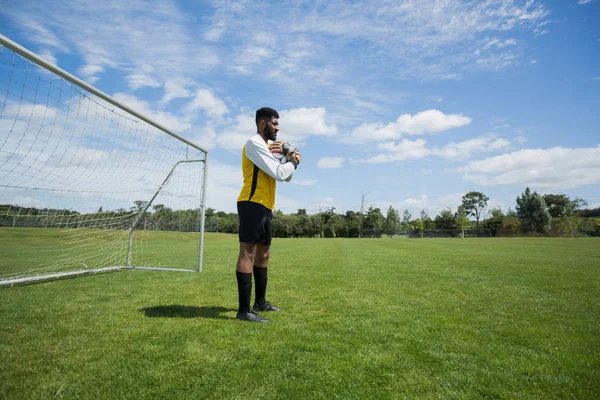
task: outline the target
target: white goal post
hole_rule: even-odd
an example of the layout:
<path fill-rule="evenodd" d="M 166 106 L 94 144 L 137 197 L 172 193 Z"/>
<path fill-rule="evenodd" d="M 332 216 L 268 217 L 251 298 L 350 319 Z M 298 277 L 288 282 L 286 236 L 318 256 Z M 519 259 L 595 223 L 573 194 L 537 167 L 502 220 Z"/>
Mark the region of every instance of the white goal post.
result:
<path fill-rule="evenodd" d="M 208 152 L 196 144 L 47 61 L 0 34 L 0 286 L 126 269 L 149 269 L 175 271 L 202 271 L 203 258 Z"/>

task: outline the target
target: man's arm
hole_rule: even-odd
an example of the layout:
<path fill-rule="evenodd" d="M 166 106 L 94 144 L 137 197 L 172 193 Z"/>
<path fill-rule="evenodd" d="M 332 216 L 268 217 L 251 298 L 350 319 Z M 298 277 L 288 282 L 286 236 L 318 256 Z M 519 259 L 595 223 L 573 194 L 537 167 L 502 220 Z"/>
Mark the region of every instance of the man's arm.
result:
<path fill-rule="evenodd" d="M 280 182 L 288 180 L 296 169 L 296 164 L 292 162 L 288 162 L 282 165 L 279 160 L 272 155 L 266 143 L 257 141 L 262 139 L 255 140 L 251 139 L 246 143 L 246 155 L 253 163 L 270 176 Z"/>

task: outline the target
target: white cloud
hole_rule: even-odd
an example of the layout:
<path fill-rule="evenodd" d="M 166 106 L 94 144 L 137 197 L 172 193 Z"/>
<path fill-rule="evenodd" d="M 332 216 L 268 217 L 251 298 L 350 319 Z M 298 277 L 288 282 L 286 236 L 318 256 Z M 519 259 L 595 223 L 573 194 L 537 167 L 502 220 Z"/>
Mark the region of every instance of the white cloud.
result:
<path fill-rule="evenodd" d="M 517 142 L 523 144 L 527 142 L 528 141 L 527 137 L 522 130 L 518 130 L 516 131 L 515 131 L 518 135 L 515 139 Z"/>
<path fill-rule="evenodd" d="M 177 133 L 184 132 L 191 128 L 191 124 L 176 116 L 168 112 L 156 110 L 147 102 L 129 94 L 121 93 L 116 93 L 113 98 L 144 116 L 151 119 L 169 129 Z"/>
<path fill-rule="evenodd" d="M 393 142 L 382 143 L 378 145 L 378 149 L 388 152 L 381 154 L 359 161 L 369 163 L 385 163 L 406 160 L 423 158 L 432 153 L 430 150 L 425 148 L 426 141 L 422 139 L 418 139 L 413 141 L 405 139 L 397 144 Z"/>
<path fill-rule="evenodd" d="M 421 135 L 427 133 L 438 133 L 450 129 L 467 125 L 471 123 L 471 119 L 460 114 L 445 114 L 441 111 L 432 109 L 415 114 L 414 116 L 410 114 L 403 114 L 394 122 L 384 125 L 380 123 L 363 124 L 352 131 L 352 137 L 361 140 L 391 140 L 400 138 L 403 134 L 414 135 Z"/>
<path fill-rule="evenodd" d="M 476 64 L 481 67 L 489 70 L 498 71 L 503 69 L 509 66 L 518 64 L 518 55 L 512 54 L 500 53 L 479 58 L 476 60 Z"/>
<path fill-rule="evenodd" d="M 486 159 L 470 162 L 464 167 L 458 169 L 466 180 L 485 186 L 510 185 L 529 186 L 536 190 L 564 190 L 571 189 L 586 185 L 600 184 L 600 145 L 595 148 L 572 148 L 556 147 L 548 149 L 526 149 Z"/>
<path fill-rule="evenodd" d="M 245 112 L 238 115 L 232 123 L 222 130 L 222 133 L 217 136 L 217 144 L 221 147 L 228 150 L 241 151 L 242 148 L 248 140 L 256 131 L 256 126 L 253 112 Z"/>
<path fill-rule="evenodd" d="M 515 39 L 511 38 L 504 40 L 497 38 L 486 38 L 485 40 L 486 42 L 482 49 L 486 50 L 492 47 L 503 48 L 508 46 L 515 45 L 517 43 Z"/>
<path fill-rule="evenodd" d="M 345 159 L 344 157 L 326 157 L 322 158 L 318 161 L 317 166 L 319 168 L 327 169 L 342 168 L 344 163 Z"/>
<path fill-rule="evenodd" d="M 211 90 L 207 89 L 198 89 L 195 97 L 190 104 L 186 107 L 186 113 L 189 114 L 193 113 L 198 110 L 204 110 L 209 118 L 220 118 L 229 111 L 224 102 L 213 94 Z"/>
<path fill-rule="evenodd" d="M 215 130 L 212 126 L 206 126 L 202 127 L 196 127 L 192 128 L 189 134 L 190 140 L 203 148 L 207 150 L 214 148 L 217 144 L 217 134 Z"/>
<path fill-rule="evenodd" d="M 44 25 L 43 21 L 38 20 L 27 12 L 22 12 L 14 7 L 8 7 L 4 10 L 9 15 L 11 15 L 22 28 L 25 33 L 29 38 L 31 40 L 43 46 L 46 46 L 52 48 L 62 48 L 63 51 L 67 50 L 65 45 L 50 28 Z"/>
<path fill-rule="evenodd" d="M 260 31 L 255 22 L 262 17 L 260 9 L 245 1 L 216 3 L 215 16 L 207 31 L 208 39 L 218 38 L 222 44 L 226 38 L 235 46 L 226 50 L 232 70 L 242 74 L 253 74 L 259 71 L 266 81 L 289 85 L 299 89 L 310 90 L 306 82 L 315 83 L 315 79 L 330 86 L 336 85 L 339 77 L 347 77 L 350 72 L 357 72 L 352 76 L 362 76 L 373 72 L 361 67 L 377 64 L 385 66 L 390 75 L 423 79 L 456 79 L 472 69 L 499 69 L 504 66 L 518 64 L 526 48 L 523 39 L 516 40 L 512 31 L 538 33 L 550 11 L 544 5 L 532 0 L 506 0 L 474 2 L 460 0 L 437 2 L 414 0 L 399 3 L 387 0 L 361 0 L 350 2 L 342 0 L 332 0 L 318 5 L 306 4 L 291 13 L 288 4 L 269 4 L 269 10 L 279 18 L 267 28 L 276 41 L 265 41 L 260 51 L 254 34 L 247 33 Z M 347 52 L 334 49 L 345 49 L 359 41 L 374 51 L 361 53 L 361 63 L 348 62 Z M 488 46 L 485 59 L 498 60 L 497 53 L 501 53 L 505 62 L 477 62 L 478 57 L 473 51 L 492 40 L 498 41 Z"/>
<path fill-rule="evenodd" d="M 437 148 L 432 151 L 432 153 L 444 158 L 452 160 L 463 160 L 469 158 L 473 153 L 488 152 L 509 147 L 510 143 L 509 141 L 501 138 L 497 138 L 494 134 L 490 134 L 461 142 L 457 143 L 452 142 L 441 148 Z"/>
<path fill-rule="evenodd" d="M 144 87 L 157 88 L 162 85 L 156 77 L 156 73 L 155 69 L 153 65 L 149 63 L 142 63 L 138 64 L 134 70 L 128 74 L 127 78 L 128 82 L 128 86 L 133 90 L 144 88 Z"/>
<path fill-rule="evenodd" d="M 159 103 L 163 105 L 169 103 L 171 100 L 179 98 L 187 98 L 192 96 L 192 92 L 185 87 L 192 83 L 191 81 L 180 77 L 174 77 L 166 80 L 164 84 L 164 93 Z"/>
<path fill-rule="evenodd" d="M 58 114 L 56 109 L 41 104 L 23 103 L 19 104 L 15 103 L 11 104 L 7 103 L 8 105 L 2 115 L 3 119 L 13 118 L 25 121 L 31 121 L 38 123 L 44 120 L 53 120 Z"/>
<path fill-rule="evenodd" d="M 264 63 L 269 62 L 276 54 L 274 50 L 275 42 L 274 35 L 259 31 L 250 35 L 250 41 L 246 43 L 244 48 L 238 49 L 236 58 L 230 68 L 242 74 L 250 74 L 253 70 L 253 65 L 261 65 Z"/>
<path fill-rule="evenodd" d="M 142 0 L 133 0 L 126 2 L 108 0 L 102 3 L 82 2 L 73 5 L 71 1 L 59 2 L 20 2 L 13 7 L 6 7 L 6 15 L 15 21 L 22 30 L 33 42 L 38 43 L 55 52 L 67 52 L 75 50 L 83 56 L 86 63 L 97 68 L 116 68 L 127 73 L 128 86 L 133 89 L 162 86 L 166 80 L 175 76 L 186 77 L 195 76 L 198 72 L 210 70 L 220 63 L 217 52 L 197 39 L 186 27 L 191 26 L 191 17 L 170 1 L 154 3 L 149 7 L 147 2 Z M 95 81 L 99 75 L 91 75 L 84 77 L 89 81 Z"/>
<path fill-rule="evenodd" d="M 79 69 L 79 73 L 87 83 L 93 84 L 99 79 L 98 75 L 104 72 L 105 70 L 104 66 L 100 65 L 92 64 L 87 64 Z"/>
<path fill-rule="evenodd" d="M 282 140 L 290 141 L 296 143 L 300 143 L 310 136 L 331 136 L 337 134 L 337 129 L 335 125 L 331 125 L 327 119 L 327 113 L 325 108 L 307 108 L 303 107 L 289 110 L 285 110 L 280 113 L 279 125 L 280 131 L 279 135 Z"/>
<path fill-rule="evenodd" d="M 578 4 L 581 5 L 590 3 L 596 0 L 578 0 Z"/>
<path fill-rule="evenodd" d="M 490 134 L 456 143 L 452 142 L 442 147 L 426 148 L 426 140 L 420 139 L 413 141 L 405 139 L 398 143 L 392 142 L 386 142 L 378 144 L 378 149 L 385 152 L 359 161 L 369 163 L 387 163 L 405 160 L 420 159 L 432 155 L 438 156 L 450 160 L 463 160 L 471 157 L 473 153 L 490 152 L 509 147 L 511 142 L 501 138 L 497 138 L 494 134 Z"/>
<path fill-rule="evenodd" d="M 217 22 L 213 24 L 210 28 L 204 35 L 204 39 L 210 42 L 214 42 L 218 41 L 226 30 L 226 21 L 222 20 L 218 20 Z"/>

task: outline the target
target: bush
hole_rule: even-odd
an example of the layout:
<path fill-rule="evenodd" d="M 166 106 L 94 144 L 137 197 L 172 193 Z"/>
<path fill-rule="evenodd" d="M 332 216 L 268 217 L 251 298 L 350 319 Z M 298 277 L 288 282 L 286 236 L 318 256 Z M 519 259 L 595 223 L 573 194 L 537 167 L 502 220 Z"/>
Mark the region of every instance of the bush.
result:
<path fill-rule="evenodd" d="M 582 236 L 581 227 L 582 227 L 583 219 L 578 217 L 565 217 L 561 218 L 557 218 L 553 220 L 551 228 L 549 232 L 551 236 L 566 236 L 571 237 L 578 236 Z"/>
<path fill-rule="evenodd" d="M 518 218 L 506 216 L 502 221 L 502 225 L 498 229 L 496 236 L 517 236 L 521 234 L 521 222 Z"/>

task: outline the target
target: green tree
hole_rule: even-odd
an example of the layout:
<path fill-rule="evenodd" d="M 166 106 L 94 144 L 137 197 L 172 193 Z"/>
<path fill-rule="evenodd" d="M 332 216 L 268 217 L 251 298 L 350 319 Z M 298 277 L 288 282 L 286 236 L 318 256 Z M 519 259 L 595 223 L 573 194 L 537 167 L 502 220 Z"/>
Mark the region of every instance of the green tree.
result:
<path fill-rule="evenodd" d="M 272 213 L 273 217 L 272 231 L 273 237 L 286 237 L 287 229 L 285 223 L 285 217 L 284 213 L 280 210 L 276 210 Z"/>
<path fill-rule="evenodd" d="M 323 233 L 324 237 L 331 238 L 336 237 L 335 217 L 335 207 L 329 207 L 326 211 L 322 213 L 323 217 L 322 219 L 323 223 Z"/>
<path fill-rule="evenodd" d="M 309 231 L 310 233 L 309 237 L 323 237 L 322 226 L 321 216 L 319 212 L 318 214 L 314 214 L 309 217 L 310 223 L 310 227 Z"/>
<path fill-rule="evenodd" d="M 463 230 L 472 228 L 471 227 L 471 222 L 468 218 L 467 214 L 465 211 L 463 205 L 459 206 L 456 214 L 455 215 L 455 224 L 457 228 Z"/>
<path fill-rule="evenodd" d="M 479 223 L 483 210 L 487 207 L 487 203 L 490 199 L 486 195 L 480 192 L 475 191 L 471 191 L 466 194 L 462 197 L 462 205 L 467 215 L 470 215 L 476 218 L 477 227 L 479 227 Z"/>
<path fill-rule="evenodd" d="M 504 218 L 504 214 L 500 208 L 493 208 L 490 212 L 490 217 L 484 220 L 482 225 L 486 228 L 497 228 L 501 226 Z"/>
<path fill-rule="evenodd" d="M 297 237 L 311 237 L 310 227 L 311 229 L 310 219 L 306 212 L 306 209 L 299 209 L 296 215 L 297 215 L 295 232 L 297 232 Z"/>
<path fill-rule="evenodd" d="M 449 208 L 440 211 L 440 212 L 436 217 L 434 221 L 436 229 L 453 229 L 455 225 L 455 221 L 454 216 Z"/>
<path fill-rule="evenodd" d="M 211 217 L 215 214 L 216 210 L 212 208 L 208 207 L 205 211 L 205 218 L 207 218 L 207 219 Z"/>
<path fill-rule="evenodd" d="M 522 222 L 522 227 L 527 230 L 530 230 L 534 232 L 544 232 L 548 230 L 550 226 L 552 218 L 547 209 L 546 204 L 542 196 L 535 191 L 532 193 L 528 186 L 523 194 L 516 199 L 517 205 L 516 209 L 518 217 Z"/>
<path fill-rule="evenodd" d="M 380 208 L 375 208 L 372 206 L 370 206 L 364 219 L 363 224 L 363 229 L 368 232 L 370 237 L 381 237 L 381 231 L 385 222 L 385 219 L 382 214 Z"/>
<path fill-rule="evenodd" d="M 411 224 L 412 216 L 409 212 L 408 209 L 405 209 L 404 214 L 403 212 L 402 225 L 403 229 L 407 229 L 405 230 L 411 229 Z"/>
<path fill-rule="evenodd" d="M 413 221 L 412 222 L 412 226 L 414 231 L 418 236 L 423 237 L 424 233 L 425 226 L 425 222 L 422 219 L 418 218 Z"/>
<path fill-rule="evenodd" d="M 428 215 L 425 211 L 426 210 L 422 209 L 420 214 L 420 218 L 423 223 L 424 227 L 424 229 L 434 229 L 436 228 L 435 223 Z"/>
<path fill-rule="evenodd" d="M 582 207 L 587 206 L 587 202 L 585 200 L 578 198 L 572 200 L 567 196 L 563 194 L 547 194 L 542 196 L 544 200 L 548 209 L 549 214 L 554 218 L 570 217 L 579 209 Z"/>
<path fill-rule="evenodd" d="M 347 211 L 345 215 L 346 237 L 356 238 L 359 237 L 360 221 L 359 214 L 353 211 Z"/>
<path fill-rule="evenodd" d="M 496 236 L 498 230 L 502 227 L 503 221 L 505 217 L 501 209 L 499 208 L 493 208 L 490 212 L 491 215 L 486 219 L 484 220 L 482 224 L 484 228 L 490 229 L 492 236 Z"/>
<path fill-rule="evenodd" d="M 140 212 L 145 209 L 148 203 L 147 201 L 137 200 L 135 201 L 134 202 L 134 206 L 130 208 L 130 210 L 137 213 Z"/>
<path fill-rule="evenodd" d="M 384 228 L 386 229 L 389 236 L 392 237 L 396 232 L 400 225 L 400 217 L 398 211 L 391 206 L 388 209 L 384 224 Z"/>

